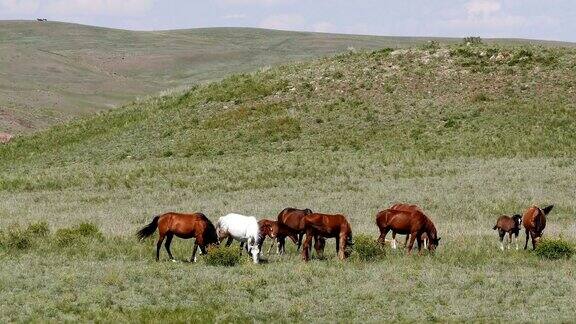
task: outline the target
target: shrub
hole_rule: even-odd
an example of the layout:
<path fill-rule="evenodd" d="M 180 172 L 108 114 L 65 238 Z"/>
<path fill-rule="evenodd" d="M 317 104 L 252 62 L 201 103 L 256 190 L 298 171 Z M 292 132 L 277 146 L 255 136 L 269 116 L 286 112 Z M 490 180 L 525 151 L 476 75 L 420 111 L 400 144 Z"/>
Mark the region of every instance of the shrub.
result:
<path fill-rule="evenodd" d="M 12 249 L 23 250 L 30 248 L 32 245 L 32 241 L 30 235 L 27 231 L 23 230 L 18 226 L 13 227 L 8 229 L 0 233 L 0 247 L 8 249 Z"/>
<path fill-rule="evenodd" d="M 237 248 L 232 247 L 220 246 L 221 247 L 216 247 L 208 249 L 208 254 L 204 257 L 205 262 L 209 265 L 216 266 L 228 266 L 228 267 L 237 265 L 240 261 L 240 254 Z"/>
<path fill-rule="evenodd" d="M 87 240 L 92 239 L 101 241 L 104 237 L 96 225 L 88 223 L 83 223 L 71 228 L 63 228 L 56 231 L 55 236 L 55 240 L 56 244 L 60 247 L 72 246 L 85 244 Z"/>
<path fill-rule="evenodd" d="M 39 222 L 37 223 L 33 223 L 28 226 L 26 230 L 27 233 L 34 236 L 44 237 L 48 236 L 49 232 L 49 228 L 47 223 L 45 222 Z"/>
<path fill-rule="evenodd" d="M 555 260 L 564 258 L 567 259 L 571 258 L 575 251 L 574 247 L 568 242 L 564 240 L 560 239 L 547 239 L 542 241 L 537 245 L 536 250 L 537 255 L 542 258 Z"/>
<path fill-rule="evenodd" d="M 473 36 L 468 36 L 470 37 L 466 37 L 463 39 L 463 43 L 468 44 L 474 44 L 472 45 L 482 44 L 482 40 L 481 37 Z"/>
<path fill-rule="evenodd" d="M 384 257 L 385 253 L 384 246 L 380 244 L 373 238 L 369 236 L 360 234 L 354 237 L 354 243 L 352 257 L 356 258 L 362 261 L 372 261 L 380 259 Z"/>

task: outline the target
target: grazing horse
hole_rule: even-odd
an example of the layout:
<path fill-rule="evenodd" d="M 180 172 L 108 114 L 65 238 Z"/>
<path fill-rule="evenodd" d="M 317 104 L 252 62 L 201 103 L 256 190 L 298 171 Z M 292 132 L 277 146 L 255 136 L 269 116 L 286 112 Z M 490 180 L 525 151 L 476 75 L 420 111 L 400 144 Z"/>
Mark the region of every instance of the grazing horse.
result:
<path fill-rule="evenodd" d="M 337 254 L 340 260 L 343 260 L 349 256 L 349 249 L 347 249 L 353 245 L 351 227 L 345 216 L 340 214 L 332 215 L 316 213 L 306 215 L 302 218 L 300 227 L 304 228 L 306 236 L 302 252 L 303 261 L 308 261 L 310 257 L 310 253 L 312 238 L 315 237 L 320 236 L 324 238 L 336 238 L 336 248 Z M 320 243 L 315 246 L 316 251 L 321 257 L 324 246 L 324 243 Z"/>
<path fill-rule="evenodd" d="M 285 240 L 288 236 L 296 245 L 298 238 L 298 232 L 277 221 L 265 219 L 258 221 L 261 233 L 260 241 L 258 245 L 262 254 L 262 246 L 266 237 L 270 237 L 272 239 L 272 243 L 267 253 L 270 254 L 271 249 L 273 248 L 276 242 L 278 243 L 277 254 L 281 254 L 285 253 Z"/>
<path fill-rule="evenodd" d="M 389 209 L 397 210 L 410 211 L 414 211 L 412 210 L 418 211 L 423 213 L 423 210 L 419 207 L 417 205 L 401 203 L 399 203 L 392 205 Z M 424 244 L 424 249 L 427 249 L 428 243 L 428 237 L 426 233 L 421 234 L 421 238 Z M 396 249 L 397 247 L 396 235 L 397 233 L 393 231 L 392 234 L 392 243 L 391 245 L 393 249 Z M 409 239 L 411 234 L 407 234 L 405 239 L 405 243 L 404 246 L 406 247 L 408 244 Z"/>
<path fill-rule="evenodd" d="M 378 240 L 381 244 L 384 244 L 386 235 L 390 231 L 397 232 L 395 233 L 410 235 L 410 241 L 407 247 L 409 255 L 411 252 L 416 239 L 418 243 L 419 254 L 422 252 L 423 240 L 423 234 L 426 234 L 429 241 L 428 248 L 432 253 L 438 245 L 440 240 L 437 236 L 437 231 L 432 221 L 420 210 L 402 210 L 388 209 L 378 213 L 376 217 L 376 223 L 380 231 L 380 236 Z"/>
<path fill-rule="evenodd" d="M 252 255 L 253 261 L 255 263 L 259 263 L 259 251 L 258 242 L 259 244 L 261 234 L 259 225 L 255 217 L 232 213 L 219 218 L 217 225 L 217 232 L 219 241 L 222 242 L 223 239 L 227 238 L 226 246 L 230 246 L 233 240 L 236 240 L 240 242 L 242 247 L 246 243 L 245 248 L 248 253 Z"/>
<path fill-rule="evenodd" d="M 143 239 L 152 235 L 158 227 L 159 235 L 156 251 L 156 259 L 158 262 L 162 242 L 166 236 L 165 248 L 171 260 L 175 261 L 170 250 L 170 245 L 174 235 L 180 238 L 186 239 L 195 238 L 192 256 L 189 262 L 195 262 L 197 249 L 200 248 L 202 254 L 206 254 L 208 245 L 219 245 L 217 234 L 214 226 L 208 218 L 203 213 L 186 214 L 169 212 L 162 215 L 156 216 L 153 218 L 152 222 L 137 232 L 137 238 Z"/>
<path fill-rule="evenodd" d="M 518 238 L 519 232 L 521 228 L 522 216 L 517 214 L 512 217 L 505 215 L 500 216 L 497 220 L 496 224 L 493 228 L 494 230 L 498 230 L 500 241 L 500 249 L 504 252 L 504 245 L 503 241 L 507 232 L 509 236 L 507 244 L 509 250 L 512 243 L 512 238 L 515 234 L 516 251 L 519 249 L 518 244 Z"/>
<path fill-rule="evenodd" d="M 300 209 L 292 208 L 288 207 L 281 211 L 277 217 L 277 221 L 282 224 L 292 229 L 297 232 L 298 241 L 296 242 L 297 247 L 297 251 L 299 251 L 301 247 L 302 243 L 302 239 L 304 235 L 304 228 L 301 227 L 301 219 L 307 215 L 312 214 L 312 210 L 308 209 Z M 278 239 L 278 244 L 281 246 L 285 246 L 285 239 Z"/>
<path fill-rule="evenodd" d="M 528 209 L 524 214 L 522 220 L 525 229 L 526 237 L 525 245 L 524 249 L 527 250 L 529 236 L 531 236 L 533 249 L 535 249 L 541 238 L 546 225 L 546 215 L 552 210 L 554 206 L 550 205 L 542 209 L 537 206 L 533 206 Z"/>

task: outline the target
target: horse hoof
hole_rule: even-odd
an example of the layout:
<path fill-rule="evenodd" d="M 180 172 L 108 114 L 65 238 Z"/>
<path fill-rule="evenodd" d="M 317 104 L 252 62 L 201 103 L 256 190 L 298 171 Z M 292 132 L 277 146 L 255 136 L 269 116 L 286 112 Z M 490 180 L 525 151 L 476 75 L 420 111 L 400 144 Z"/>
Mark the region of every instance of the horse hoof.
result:
<path fill-rule="evenodd" d="M 177 260 L 173 259 L 170 260 L 175 263 L 178 262 Z"/>

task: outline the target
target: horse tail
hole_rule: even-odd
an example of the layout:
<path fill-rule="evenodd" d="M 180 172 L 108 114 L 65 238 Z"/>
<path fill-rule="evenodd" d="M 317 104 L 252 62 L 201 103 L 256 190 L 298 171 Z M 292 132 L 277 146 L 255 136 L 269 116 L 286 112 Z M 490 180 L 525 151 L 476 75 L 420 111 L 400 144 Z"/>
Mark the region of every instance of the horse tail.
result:
<path fill-rule="evenodd" d="M 141 240 L 154 234 L 158 226 L 158 221 L 160 217 L 161 216 L 155 216 L 150 224 L 147 225 L 137 232 L 136 236 Z"/>

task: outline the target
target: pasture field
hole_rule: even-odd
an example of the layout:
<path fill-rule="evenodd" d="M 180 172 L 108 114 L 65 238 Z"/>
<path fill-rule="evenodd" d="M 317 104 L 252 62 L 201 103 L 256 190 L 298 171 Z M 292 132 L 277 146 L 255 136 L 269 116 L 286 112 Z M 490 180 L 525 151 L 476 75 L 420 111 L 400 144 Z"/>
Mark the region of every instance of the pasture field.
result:
<path fill-rule="evenodd" d="M 499 215 L 521 212 L 532 204 L 555 204 L 544 235 L 576 242 L 576 93 L 576 50 L 522 45 L 440 45 L 433 43 L 409 49 L 351 53 L 229 77 L 221 81 L 149 99 L 20 138 L 0 149 L 0 227 L 3 231 L 0 252 L 0 321 L 56 320 L 141 321 L 291 322 L 318 321 L 360 322 L 397 321 L 574 321 L 573 297 L 576 293 L 575 259 L 544 261 L 528 250 L 500 252 L 496 232 L 491 229 Z M 380 261 L 360 262 L 354 255 L 345 262 L 336 261 L 333 239 L 328 242 L 326 260 L 301 261 L 290 242 L 288 256 L 269 256 L 266 264 L 252 265 L 246 255 L 242 264 L 231 268 L 207 266 L 201 258 L 197 264 L 168 262 L 165 250 L 159 263 L 154 261 L 154 240 L 137 242 L 133 234 L 156 214 L 168 211 L 202 211 L 213 221 L 230 211 L 274 219 L 283 207 L 307 207 L 316 211 L 347 214 L 355 235 L 379 236 L 374 220 L 377 211 L 399 201 L 419 204 L 435 223 L 442 241 L 435 255 L 407 256 L 402 251 L 389 251 Z M 21 241 L 23 227 L 46 221 L 51 233 Z M 173 254 L 181 260 L 191 257 L 192 241 L 174 239 Z M 102 232 L 85 237 L 60 230 L 89 222 Z"/>
<path fill-rule="evenodd" d="M 142 96 L 152 95 L 168 88 L 184 87 L 191 84 L 216 80 L 235 72 L 248 72 L 266 66 L 304 60 L 345 51 L 349 47 L 360 49 L 374 49 L 384 47 L 404 47 L 425 42 L 428 38 L 362 36 L 280 31 L 248 28 L 209 28 L 145 32 L 113 29 L 57 22 L 15 21 L 0 21 L 0 131 L 15 133 L 27 133 L 69 120 L 78 116 L 83 116 L 118 106 Z"/>

